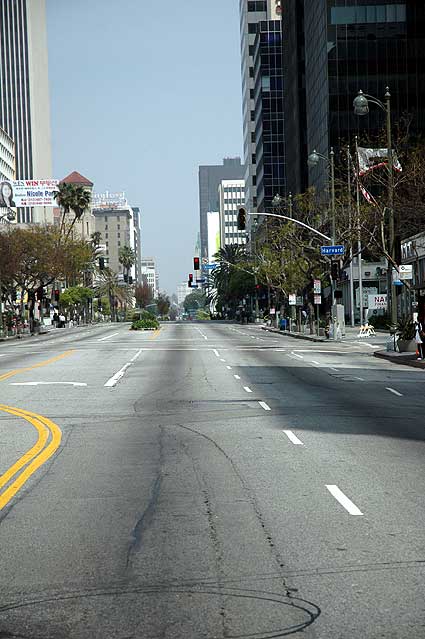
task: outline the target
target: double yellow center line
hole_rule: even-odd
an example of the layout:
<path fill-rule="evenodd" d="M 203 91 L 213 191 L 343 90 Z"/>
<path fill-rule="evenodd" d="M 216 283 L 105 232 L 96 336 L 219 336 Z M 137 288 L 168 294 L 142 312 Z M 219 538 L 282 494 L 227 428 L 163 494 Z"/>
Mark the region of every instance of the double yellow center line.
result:
<path fill-rule="evenodd" d="M 50 420 L 45 417 L 29 411 L 0 404 L 0 411 L 8 413 L 22 418 L 35 427 L 38 432 L 38 439 L 35 445 L 28 451 L 0 477 L 0 511 L 4 508 L 34 473 L 54 454 L 60 445 L 61 441 L 61 432 L 58 426 Z M 8 484 L 9 484 L 5 490 L 1 490 Z M 46 444 L 50 436 L 50 441 L 47 445 Z"/>
<path fill-rule="evenodd" d="M 50 459 L 60 446 L 62 433 L 58 426 L 49 419 L 36 413 L 26 410 L 0 404 L 0 411 L 10 414 L 23 419 L 32 425 L 38 431 L 38 439 L 34 446 L 21 456 L 0 478 L 0 511 L 4 508 L 37 470 Z M 20 373 L 43 367 L 60 360 L 72 354 L 75 351 L 69 350 L 61 354 L 28 367 L 19 368 L 0 375 L 0 382 L 8 379 Z"/>

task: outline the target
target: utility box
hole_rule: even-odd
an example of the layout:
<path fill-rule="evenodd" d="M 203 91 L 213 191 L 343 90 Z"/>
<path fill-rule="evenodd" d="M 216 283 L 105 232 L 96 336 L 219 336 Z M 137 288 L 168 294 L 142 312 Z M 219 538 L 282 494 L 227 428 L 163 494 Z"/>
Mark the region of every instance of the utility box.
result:
<path fill-rule="evenodd" d="M 332 316 L 334 320 L 335 324 L 335 339 L 344 338 L 346 333 L 345 328 L 345 312 L 344 305 L 340 304 L 334 304 L 332 308 Z"/>

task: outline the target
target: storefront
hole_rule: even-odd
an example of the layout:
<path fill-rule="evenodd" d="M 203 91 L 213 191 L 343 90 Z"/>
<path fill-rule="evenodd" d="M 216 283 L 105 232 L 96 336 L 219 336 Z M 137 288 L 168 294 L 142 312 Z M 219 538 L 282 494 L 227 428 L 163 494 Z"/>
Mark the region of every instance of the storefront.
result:
<path fill-rule="evenodd" d="M 417 312 L 423 320 L 425 317 L 425 231 L 404 240 L 401 244 L 401 252 L 402 264 L 412 264 L 412 280 L 408 282 L 409 288 L 404 286 L 399 299 L 399 310 L 401 316 Z"/>

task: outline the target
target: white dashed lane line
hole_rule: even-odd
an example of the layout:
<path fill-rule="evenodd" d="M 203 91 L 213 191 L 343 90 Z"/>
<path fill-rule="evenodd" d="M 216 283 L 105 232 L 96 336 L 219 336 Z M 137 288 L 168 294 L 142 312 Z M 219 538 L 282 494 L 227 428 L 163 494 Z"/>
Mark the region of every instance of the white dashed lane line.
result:
<path fill-rule="evenodd" d="M 235 374 L 234 377 L 235 379 L 240 380 L 241 379 L 240 376 Z"/>
<path fill-rule="evenodd" d="M 337 485 L 326 485 L 326 487 L 332 495 L 347 511 L 350 515 L 359 516 L 363 516 L 363 514 L 357 506 L 341 491 Z"/>
<path fill-rule="evenodd" d="M 262 401 L 258 401 L 259 405 L 266 411 L 270 411 L 271 409 L 266 402 Z"/>
<path fill-rule="evenodd" d="M 252 391 L 249 387 L 245 386 L 243 387 L 246 392 L 248 393 L 252 393 Z"/>
<path fill-rule="evenodd" d="M 290 430 L 283 430 L 284 433 L 288 438 L 294 445 L 299 445 L 303 446 L 304 445 L 302 441 Z"/>
<path fill-rule="evenodd" d="M 221 358 L 220 361 L 224 363 L 226 362 L 226 360 Z"/>
<path fill-rule="evenodd" d="M 213 351 L 217 358 L 220 358 L 220 354 L 219 354 L 218 350 L 214 349 L 213 350 Z"/>
<path fill-rule="evenodd" d="M 232 370 L 232 367 L 228 365 L 225 367 L 229 370 Z"/>
<path fill-rule="evenodd" d="M 387 390 L 395 395 L 399 397 L 401 397 L 404 395 L 402 394 L 396 390 L 390 387 L 386 387 L 386 391 Z"/>

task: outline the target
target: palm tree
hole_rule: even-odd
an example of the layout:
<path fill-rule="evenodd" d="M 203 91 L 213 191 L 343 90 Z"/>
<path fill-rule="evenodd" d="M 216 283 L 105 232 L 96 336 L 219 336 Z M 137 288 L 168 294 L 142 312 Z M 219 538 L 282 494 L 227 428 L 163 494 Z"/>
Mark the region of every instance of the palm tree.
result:
<path fill-rule="evenodd" d="M 99 272 L 99 281 L 95 289 L 95 297 L 108 297 L 111 310 L 111 320 L 116 322 L 117 318 L 116 308 L 118 304 L 127 306 L 125 305 L 132 300 L 132 292 L 130 287 L 121 285 L 116 274 L 111 269 L 107 268 Z"/>
<path fill-rule="evenodd" d="M 128 275 L 130 270 L 135 263 L 136 257 L 134 250 L 127 246 L 122 246 L 119 251 L 119 262 L 123 267 L 126 271 L 126 276 L 127 283 L 129 279 Z"/>
<path fill-rule="evenodd" d="M 64 230 L 66 217 L 71 211 L 74 213 L 74 217 L 65 237 L 69 237 L 77 220 L 81 220 L 86 210 L 88 210 L 91 202 L 91 195 L 90 191 L 80 185 L 77 185 L 61 182 L 58 187 L 58 191 L 55 192 L 54 196 L 59 206 L 62 210 L 62 218 L 60 228 L 62 233 Z"/>

